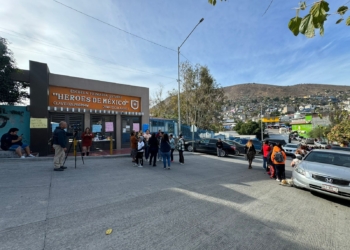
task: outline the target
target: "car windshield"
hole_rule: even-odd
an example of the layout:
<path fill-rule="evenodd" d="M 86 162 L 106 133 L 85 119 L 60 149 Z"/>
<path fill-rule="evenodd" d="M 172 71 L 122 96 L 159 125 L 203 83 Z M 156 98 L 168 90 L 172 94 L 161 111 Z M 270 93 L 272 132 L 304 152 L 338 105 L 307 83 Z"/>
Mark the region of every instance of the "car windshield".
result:
<path fill-rule="evenodd" d="M 298 148 L 298 145 L 294 144 L 287 144 L 283 147 L 294 148 Z"/>
<path fill-rule="evenodd" d="M 305 157 L 304 161 L 315 162 L 324 164 L 328 164 L 346 167 L 350 168 L 350 154 L 345 154 L 322 151 L 312 151 Z"/>

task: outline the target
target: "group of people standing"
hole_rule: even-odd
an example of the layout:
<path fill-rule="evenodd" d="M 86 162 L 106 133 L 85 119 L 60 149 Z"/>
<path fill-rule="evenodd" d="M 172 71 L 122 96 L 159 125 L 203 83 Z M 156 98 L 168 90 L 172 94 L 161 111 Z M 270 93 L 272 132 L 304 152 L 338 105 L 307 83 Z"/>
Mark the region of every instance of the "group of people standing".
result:
<path fill-rule="evenodd" d="M 184 159 L 183 152 L 185 149 L 185 143 L 182 134 L 179 135 L 179 139 L 177 144 L 172 134 L 169 135 L 159 130 L 157 134 L 155 133 L 150 134 L 149 130 L 146 130 L 145 134 L 141 131 L 137 132 L 133 131 L 132 130 L 130 139 L 131 147 L 131 152 L 132 162 L 134 162 L 134 166 L 143 167 L 143 161 L 144 157 L 148 163 L 154 167 L 156 167 L 156 161 L 163 161 L 163 168 L 170 170 L 171 164 L 174 160 L 173 152 L 177 148 L 179 152 L 179 161 L 182 166 L 184 163 Z"/>
<path fill-rule="evenodd" d="M 263 163 L 263 167 L 270 176 L 270 178 L 273 178 L 280 182 L 286 179 L 285 174 L 285 163 L 287 158 L 285 153 L 280 143 L 279 143 L 274 146 L 267 141 L 265 141 L 262 147 Z M 245 146 L 245 151 L 247 160 L 249 164 L 247 169 L 252 169 L 252 163 L 254 159 L 256 154 L 256 150 L 251 140 L 249 140 Z"/>

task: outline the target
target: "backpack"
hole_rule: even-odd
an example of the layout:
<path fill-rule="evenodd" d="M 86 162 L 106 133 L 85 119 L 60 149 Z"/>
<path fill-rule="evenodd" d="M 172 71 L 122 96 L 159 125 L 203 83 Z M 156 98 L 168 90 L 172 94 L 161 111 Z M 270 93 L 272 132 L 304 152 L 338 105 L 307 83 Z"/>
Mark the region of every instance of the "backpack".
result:
<path fill-rule="evenodd" d="M 5 151 L 9 149 L 10 148 L 12 143 L 10 142 L 12 142 L 11 139 L 8 134 L 4 134 L 1 139 L 1 149 Z"/>
<path fill-rule="evenodd" d="M 279 151 L 278 153 L 277 151 L 274 157 L 274 160 L 277 162 L 282 163 L 284 161 L 284 157 L 283 156 L 282 151 Z"/>

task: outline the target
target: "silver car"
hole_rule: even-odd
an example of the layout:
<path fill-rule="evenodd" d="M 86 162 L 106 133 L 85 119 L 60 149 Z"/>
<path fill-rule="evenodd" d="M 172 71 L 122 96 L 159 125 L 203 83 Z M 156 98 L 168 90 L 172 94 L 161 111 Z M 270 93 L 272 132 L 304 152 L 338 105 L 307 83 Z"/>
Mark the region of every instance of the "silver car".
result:
<path fill-rule="evenodd" d="M 295 152 L 300 145 L 301 144 L 295 144 L 289 143 L 281 147 L 285 150 L 286 155 L 295 155 Z"/>
<path fill-rule="evenodd" d="M 312 191 L 323 193 L 332 196 L 350 200 L 350 152 L 333 150 L 326 150 L 314 149 L 304 159 L 294 170 L 292 174 L 292 178 L 294 186 Z"/>

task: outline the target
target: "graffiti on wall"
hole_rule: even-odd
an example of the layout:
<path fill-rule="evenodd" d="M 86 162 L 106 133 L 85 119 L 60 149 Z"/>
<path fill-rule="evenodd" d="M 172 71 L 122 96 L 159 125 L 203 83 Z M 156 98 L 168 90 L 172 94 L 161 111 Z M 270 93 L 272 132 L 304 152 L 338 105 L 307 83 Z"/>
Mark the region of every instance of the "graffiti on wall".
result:
<path fill-rule="evenodd" d="M 19 135 L 23 134 L 23 143 L 30 144 L 30 114 L 25 106 L 1 106 L 0 104 L 0 136 L 8 132 L 10 128 L 17 128 L 19 129 L 18 133 Z"/>

